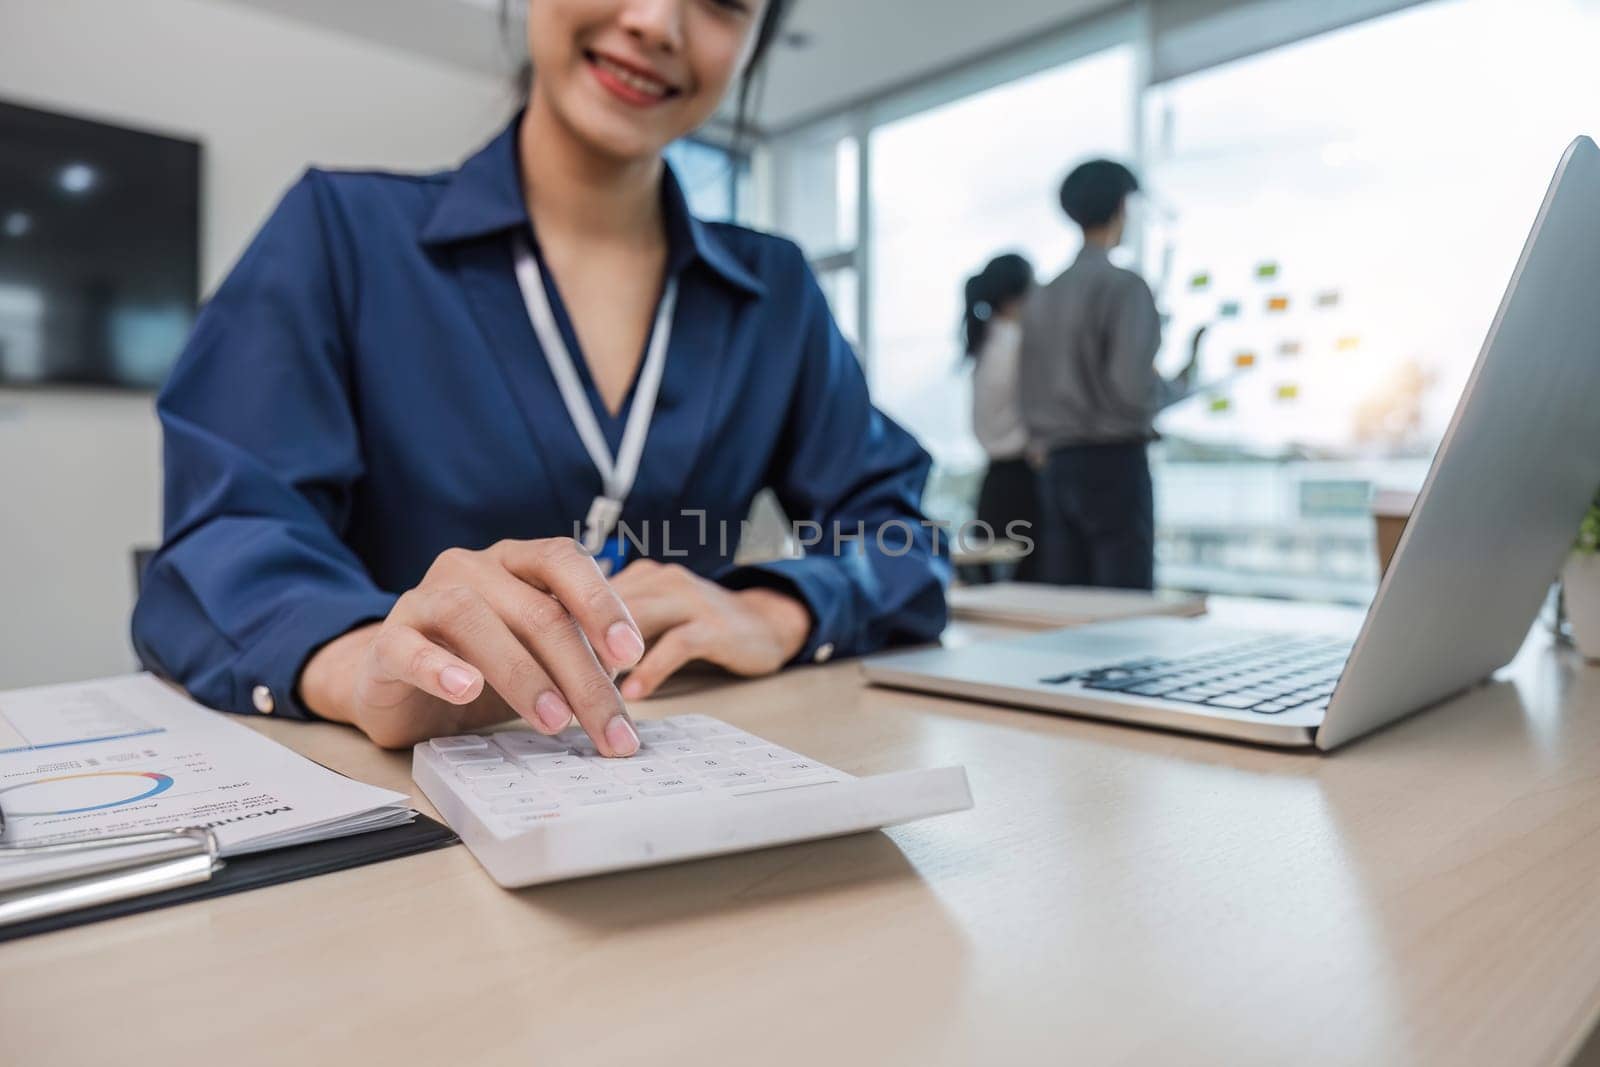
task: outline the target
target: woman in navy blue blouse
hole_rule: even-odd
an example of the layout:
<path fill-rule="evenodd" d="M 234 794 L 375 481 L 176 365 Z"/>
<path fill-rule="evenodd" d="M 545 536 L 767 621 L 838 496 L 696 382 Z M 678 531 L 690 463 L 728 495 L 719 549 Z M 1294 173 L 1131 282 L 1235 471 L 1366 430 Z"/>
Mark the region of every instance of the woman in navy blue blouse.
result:
<path fill-rule="evenodd" d="M 165 435 L 165 543 L 149 569 L 132 628 L 143 661 L 215 708 L 350 722 L 387 747 L 520 716 L 547 733 L 578 719 L 604 754 L 629 755 L 638 743 L 625 707 L 692 660 L 748 675 L 937 635 L 945 622 L 944 569 L 918 507 L 929 459 L 910 437 L 871 406 L 862 374 L 798 248 L 781 239 L 693 218 L 661 150 L 708 119 L 741 71 L 747 78 L 771 45 L 788 0 L 530 0 L 527 33 L 536 71 L 526 111 L 456 172 L 424 176 L 309 171 L 292 189 L 206 308 L 158 404 Z M 764 486 L 771 486 L 811 547 L 805 558 L 734 567 L 740 520 Z M 655 332 L 669 339 L 636 478 L 624 494 L 602 478 L 593 444 L 618 456 Z M 601 531 L 627 551 L 625 567 L 608 579 L 575 535 L 600 497 L 621 501 Z M 554 347 L 570 352 L 569 397 L 559 387 Z M 549 314 L 541 332 L 531 308 L 542 301 Z"/>

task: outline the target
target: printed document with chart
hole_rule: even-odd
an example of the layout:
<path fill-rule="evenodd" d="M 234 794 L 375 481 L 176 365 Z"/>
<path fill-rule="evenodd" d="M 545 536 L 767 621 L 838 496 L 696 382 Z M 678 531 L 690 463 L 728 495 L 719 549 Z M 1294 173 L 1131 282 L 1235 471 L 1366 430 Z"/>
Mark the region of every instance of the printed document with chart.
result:
<path fill-rule="evenodd" d="M 159 830 L 199 827 L 213 829 L 225 857 L 402 825 L 414 819 L 408 796 L 356 782 L 314 763 L 220 713 L 205 709 L 149 674 L 0 693 L 0 812 L 5 816 L 4 846 L 54 843 Z M 70 871 L 86 863 L 82 858 L 9 856 L 0 848 L 0 889 Z M 173 846 L 140 847 L 95 855 L 96 865 L 120 855 L 132 858 Z"/>

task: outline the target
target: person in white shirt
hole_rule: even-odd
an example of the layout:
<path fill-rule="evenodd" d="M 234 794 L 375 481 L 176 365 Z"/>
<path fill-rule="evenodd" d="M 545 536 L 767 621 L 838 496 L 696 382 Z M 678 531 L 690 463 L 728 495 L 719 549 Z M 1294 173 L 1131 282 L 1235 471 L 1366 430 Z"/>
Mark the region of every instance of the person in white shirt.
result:
<path fill-rule="evenodd" d="M 992 259 L 981 272 L 967 280 L 965 290 L 964 344 L 967 356 L 974 361 L 973 416 L 975 434 L 990 460 L 978 501 L 977 517 L 1002 538 L 1013 524 L 1029 524 L 1015 527 L 1032 541 L 1039 517 L 1037 475 L 1025 456 L 1030 437 L 1022 415 L 1018 383 L 1022 305 L 1035 284 L 1032 264 L 1020 254 L 1007 253 Z M 1038 580 L 1038 565 L 1031 554 L 1021 559 L 1014 576 L 1017 581 Z"/>

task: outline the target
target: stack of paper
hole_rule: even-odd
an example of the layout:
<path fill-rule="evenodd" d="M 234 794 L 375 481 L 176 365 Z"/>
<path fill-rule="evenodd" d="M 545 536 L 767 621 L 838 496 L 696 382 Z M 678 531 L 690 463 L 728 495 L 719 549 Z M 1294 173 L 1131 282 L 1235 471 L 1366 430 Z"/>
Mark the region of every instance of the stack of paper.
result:
<path fill-rule="evenodd" d="M 168 844 L 63 856 L 7 855 L 5 847 L 67 842 L 152 831 L 194 827 L 213 829 L 224 857 L 284 847 L 405 824 L 415 817 L 406 795 L 357 783 L 302 757 L 224 715 L 203 708 L 148 674 L 0 693 L 0 810 L 6 822 L 0 846 L 0 890 L 57 875 L 85 871 L 149 853 L 156 856 L 177 846 Z"/>

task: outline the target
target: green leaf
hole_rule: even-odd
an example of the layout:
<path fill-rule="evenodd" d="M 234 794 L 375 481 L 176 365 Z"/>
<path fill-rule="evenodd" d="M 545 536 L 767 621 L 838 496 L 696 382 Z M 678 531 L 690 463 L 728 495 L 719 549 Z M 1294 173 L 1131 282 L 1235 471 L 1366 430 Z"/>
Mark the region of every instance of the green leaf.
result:
<path fill-rule="evenodd" d="M 1600 493 L 1597 493 L 1595 500 L 1580 524 L 1575 550 L 1581 554 L 1592 555 L 1600 551 Z"/>

